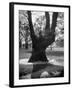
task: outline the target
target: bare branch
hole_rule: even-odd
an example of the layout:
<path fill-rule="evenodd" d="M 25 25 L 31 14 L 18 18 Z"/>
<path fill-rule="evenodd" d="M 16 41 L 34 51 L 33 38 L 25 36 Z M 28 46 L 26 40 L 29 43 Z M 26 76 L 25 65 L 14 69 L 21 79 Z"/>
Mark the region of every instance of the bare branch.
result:
<path fill-rule="evenodd" d="M 32 21 L 31 11 L 26 12 L 28 13 L 28 18 L 30 31 L 31 36 L 32 40 L 35 36 L 34 30 L 33 26 Z"/>
<path fill-rule="evenodd" d="M 51 31 L 51 32 L 55 32 L 56 22 L 57 22 L 58 12 L 53 12 L 52 22 Z"/>
<path fill-rule="evenodd" d="M 50 30 L 50 20 L 49 13 L 47 12 L 45 12 L 46 21 L 46 25 L 45 29 L 46 31 Z"/>

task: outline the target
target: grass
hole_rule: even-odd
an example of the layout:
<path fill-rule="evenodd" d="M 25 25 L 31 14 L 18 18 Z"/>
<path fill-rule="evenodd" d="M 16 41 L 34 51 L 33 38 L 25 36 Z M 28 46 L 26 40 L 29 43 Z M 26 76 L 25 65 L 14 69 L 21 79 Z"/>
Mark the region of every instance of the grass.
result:
<path fill-rule="evenodd" d="M 46 56 L 53 57 L 53 56 L 56 57 L 63 57 L 64 56 L 64 52 L 62 47 L 61 49 L 59 48 L 54 48 L 53 50 L 47 49 L 46 52 Z M 19 49 L 19 59 L 30 58 L 32 50 L 33 49 L 28 49 L 28 50 L 21 48 L 23 49 Z"/>
<path fill-rule="evenodd" d="M 37 62 L 36 64 L 32 63 L 31 64 L 27 63 L 28 64 L 22 63 L 24 62 L 27 62 L 29 59 L 31 57 L 31 54 L 32 50 L 30 49 L 26 50 L 24 49 L 20 49 L 19 52 L 19 58 L 21 63 L 19 65 L 19 69 L 20 73 L 19 71 L 20 79 L 24 79 L 27 78 L 25 79 L 29 78 L 28 79 L 32 77 L 33 78 L 40 78 L 40 74 L 44 71 L 45 71 L 49 72 L 50 76 L 48 77 L 56 77 L 54 76 L 56 72 L 60 72 L 63 71 L 64 73 L 63 69 L 64 71 L 64 49 L 62 48 L 53 48 L 53 50 L 52 50 L 48 48 L 46 51 L 46 55 L 48 59 L 48 60 L 52 61 L 50 60 L 56 60 L 50 63 L 52 64 L 47 63 L 49 64 L 44 63 L 46 64 L 39 63 Z M 28 59 L 27 61 L 24 60 L 27 59 Z M 23 62 L 21 61 L 23 60 Z"/>
<path fill-rule="evenodd" d="M 19 76 L 20 74 L 20 79 L 29 79 L 29 77 L 32 78 L 40 78 L 41 73 L 45 72 L 44 71 L 49 73 L 49 76 L 47 77 L 60 77 L 58 76 L 63 77 L 64 75 L 65 74 L 60 75 L 62 71 L 63 72 L 64 71 L 64 67 L 62 66 L 55 65 L 47 63 L 41 64 L 42 63 L 38 64 L 40 63 L 36 64 L 38 63 L 34 63 L 30 64 L 25 64 L 27 65 L 23 64 L 25 65 L 21 64 L 20 63 L 20 67 L 19 70 L 20 68 L 19 72 L 20 70 Z M 58 73 L 60 74 L 57 74 Z"/>

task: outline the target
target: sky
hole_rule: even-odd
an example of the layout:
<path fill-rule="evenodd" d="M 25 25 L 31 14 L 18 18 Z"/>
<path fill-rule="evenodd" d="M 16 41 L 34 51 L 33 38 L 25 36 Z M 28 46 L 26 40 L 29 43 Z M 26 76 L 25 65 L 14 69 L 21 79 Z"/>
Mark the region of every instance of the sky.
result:
<path fill-rule="evenodd" d="M 36 18 L 43 15 L 44 17 L 45 13 L 43 12 L 32 12 L 32 21 L 35 22 Z"/>
<path fill-rule="evenodd" d="M 32 18 L 33 24 L 35 22 L 36 18 L 43 15 L 44 17 L 45 13 L 46 12 L 32 12 Z M 50 27 L 52 23 L 52 12 L 49 12 L 50 16 Z"/>

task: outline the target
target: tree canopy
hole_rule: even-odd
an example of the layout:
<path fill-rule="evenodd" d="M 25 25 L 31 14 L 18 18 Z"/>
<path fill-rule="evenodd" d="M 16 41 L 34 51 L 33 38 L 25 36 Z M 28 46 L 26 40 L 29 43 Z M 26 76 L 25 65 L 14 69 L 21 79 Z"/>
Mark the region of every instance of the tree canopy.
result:
<path fill-rule="evenodd" d="M 53 23 L 52 22 L 52 18 L 53 12 L 49 12 L 49 15 L 48 12 L 41 12 L 31 11 L 32 19 L 31 17 L 32 21 L 35 35 L 38 37 L 42 36 L 40 35 L 45 36 L 43 35 L 47 34 L 48 30 L 46 30 L 46 28 L 50 28 L 50 26 L 52 30 L 53 27 L 51 27 L 52 23 L 53 25 L 55 24 Z M 21 44 L 20 48 L 21 46 L 22 48 L 23 43 L 25 45 L 26 43 L 30 43 L 27 45 L 32 44 L 32 39 L 30 33 L 31 35 L 30 30 L 28 18 L 28 14 L 27 11 L 23 10 L 19 10 L 19 32 L 20 36 L 19 34 L 19 40 Z M 59 47 L 63 47 L 64 43 L 64 13 L 62 12 L 58 12 L 57 23 L 56 22 L 55 33 L 55 41 L 54 42 L 56 47 L 59 46 Z M 50 18 L 50 22 L 49 24 L 49 20 Z M 46 18 L 48 17 L 48 19 Z M 47 14 L 47 17 L 46 16 Z"/>

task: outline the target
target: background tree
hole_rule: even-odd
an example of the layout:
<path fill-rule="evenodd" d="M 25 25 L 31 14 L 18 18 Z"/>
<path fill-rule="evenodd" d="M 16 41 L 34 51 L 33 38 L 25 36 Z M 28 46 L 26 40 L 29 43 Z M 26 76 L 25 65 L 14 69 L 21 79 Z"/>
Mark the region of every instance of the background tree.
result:
<path fill-rule="evenodd" d="M 20 48 L 23 48 L 28 49 L 28 38 L 30 34 L 29 28 L 28 21 L 27 11 L 20 10 L 19 13 L 19 35 L 20 33 L 19 38 L 19 42 Z"/>
<path fill-rule="evenodd" d="M 63 12 L 59 12 L 58 14 L 57 25 L 55 32 L 56 32 L 56 37 L 55 40 L 56 38 L 55 42 L 57 47 L 64 47 L 64 13 Z"/>
<path fill-rule="evenodd" d="M 45 52 L 45 49 L 55 41 L 55 31 L 56 25 L 58 14 L 57 12 L 53 12 L 52 20 L 52 24 L 50 28 L 50 19 L 49 12 L 45 12 L 46 22 L 45 31 L 44 29 L 44 34 L 43 36 L 41 31 L 39 32 L 39 36 L 38 38 L 35 34 L 33 25 L 32 20 L 32 16 L 31 11 L 26 12 L 28 13 L 28 17 L 29 25 L 30 34 L 32 41 L 32 55 L 29 61 L 30 62 L 44 61 L 47 61 L 48 62 Z"/>

